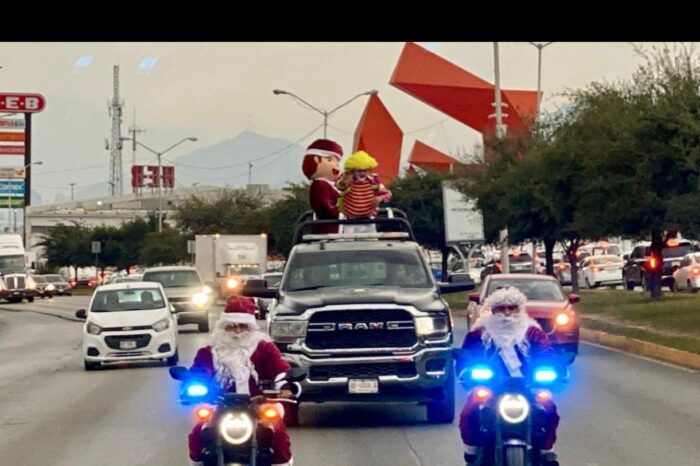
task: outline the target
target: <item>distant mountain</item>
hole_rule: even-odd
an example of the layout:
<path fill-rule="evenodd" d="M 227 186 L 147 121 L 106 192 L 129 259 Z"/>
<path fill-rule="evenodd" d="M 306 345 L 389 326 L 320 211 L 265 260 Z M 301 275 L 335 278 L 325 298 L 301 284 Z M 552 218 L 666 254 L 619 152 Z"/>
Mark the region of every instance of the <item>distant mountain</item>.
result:
<path fill-rule="evenodd" d="M 194 184 L 236 187 L 244 187 L 248 182 L 249 163 L 252 163 L 251 184 L 267 184 L 274 188 L 282 188 L 289 182 L 301 182 L 306 180 L 300 168 L 305 147 L 282 138 L 270 138 L 251 131 L 244 131 L 238 135 L 211 146 L 200 148 L 176 158 L 170 158 L 170 153 L 163 155 L 163 165 L 175 165 L 175 178 L 177 187 L 188 187 Z M 110 191 L 106 179 L 104 182 L 88 185 L 75 190 L 75 201 L 108 196 Z M 124 185 L 125 193 L 130 192 L 130 166 L 124 175 Z M 188 142 L 183 148 L 194 145 Z M 55 197 L 50 201 L 58 202 Z"/>
<path fill-rule="evenodd" d="M 301 171 L 301 163 L 305 147 L 280 138 L 269 138 L 250 131 L 245 131 L 233 138 L 227 139 L 218 144 L 196 150 L 175 159 L 175 178 L 178 185 L 190 186 L 194 183 L 222 186 L 243 187 L 248 183 L 249 163 L 252 163 L 251 182 L 255 184 L 268 184 L 274 188 L 284 187 L 288 181 L 300 182 L 305 179 Z"/>

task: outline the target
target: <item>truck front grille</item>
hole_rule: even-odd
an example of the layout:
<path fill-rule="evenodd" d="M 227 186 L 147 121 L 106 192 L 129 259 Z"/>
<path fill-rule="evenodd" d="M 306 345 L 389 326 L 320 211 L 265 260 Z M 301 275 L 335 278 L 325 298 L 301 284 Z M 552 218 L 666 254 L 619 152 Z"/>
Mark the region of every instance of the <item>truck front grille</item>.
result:
<path fill-rule="evenodd" d="M 20 275 L 16 275 L 14 276 L 6 276 L 4 280 L 5 280 L 5 284 L 7 289 L 25 289 L 25 277 Z"/>
<path fill-rule="evenodd" d="M 362 309 L 356 310 L 318 311 L 312 316 L 309 322 L 306 344 L 308 348 L 316 350 L 343 349 L 383 348 L 409 348 L 414 346 L 417 341 L 413 319 L 410 313 L 402 309 Z"/>
<path fill-rule="evenodd" d="M 410 361 L 405 363 L 376 363 L 372 364 L 368 363 L 358 364 L 332 365 L 315 366 L 311 367 L 309 376 L 310 380 L 319 381 L 324 381 L 333 378 L 343 377 L 346 378 L 376 378 L 380 376 L 388 376 L 393 375 L 402 378 L 411 378 L 417 375 L 415 364 Z"/>

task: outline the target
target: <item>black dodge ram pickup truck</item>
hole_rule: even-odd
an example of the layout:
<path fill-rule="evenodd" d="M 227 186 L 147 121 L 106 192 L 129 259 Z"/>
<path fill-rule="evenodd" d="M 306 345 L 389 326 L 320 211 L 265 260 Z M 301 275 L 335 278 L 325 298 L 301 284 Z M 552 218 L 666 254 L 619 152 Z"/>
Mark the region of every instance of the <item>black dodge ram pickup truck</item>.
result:
<path fill-rule="evenodd" d="M 450 310 L 440 293 L 463 291 L 475 288 L 473 282 L 436 283 L 404 213 L 398 210 L 382 209 L 379 218 L 370 220 L 306 221 L 303 215 L 298 224 L 293 246 L 279 288 L 246 288 L 244 294 L 275 299 L 270 304 L 269 327 L 270 335 L 287 360 L 294 366 L 307 369 L 300 402 L 356 401 L 367 402 L 412 402 L 426 405 L 428 421 L 440 423 L 453 422 L 455 406 L 455 386 L 451 349 L 453 338 Z M 330 222 L 341 224 L 373 223 L 381 230 L 395 230 L 376 233 L 304 234 L 304 229 L 313 224 L 326 224 Z M 291 426 L 298 423 L 298 410 L 285 405 L 286 420 Z"/>

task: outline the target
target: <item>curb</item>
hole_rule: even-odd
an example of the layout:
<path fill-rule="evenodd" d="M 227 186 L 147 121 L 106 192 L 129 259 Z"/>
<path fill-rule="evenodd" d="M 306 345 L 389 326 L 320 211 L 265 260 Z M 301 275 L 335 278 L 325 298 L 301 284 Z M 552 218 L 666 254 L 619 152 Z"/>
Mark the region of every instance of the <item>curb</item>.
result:
<path fill-rule="evenodd" d="M 700 355 L 644 341 L 622 336 L 615 335 L 595 330 L 580 328 L 580 335 L 581 340 L 605 346 L 615 348 L 627 352 L 639 355 L 693 369 L 700 371 Z"/>

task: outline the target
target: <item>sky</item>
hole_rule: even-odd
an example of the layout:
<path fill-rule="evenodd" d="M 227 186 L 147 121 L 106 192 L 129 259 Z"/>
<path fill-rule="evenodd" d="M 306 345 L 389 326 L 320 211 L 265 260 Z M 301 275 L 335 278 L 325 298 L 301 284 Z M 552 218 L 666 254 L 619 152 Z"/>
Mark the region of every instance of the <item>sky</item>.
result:
<path fill-rule="evenodd" d="M 448 153 L 470 151 L 481 139 L 478 133 L 388 84 L 404 42 L 359 43 L 227 42 L 168 43 L 110 42 L 34 43 L 0 42 L 0 92 L 40 93 L 46 98 L 46 109 L 32 118 L 32 157 L 44 164 L 33 168 L 32 184 L 46 202 L 53 202 L 57 194 L 70 196 L 70 183 L 76 183 L 75 189 L 109 179 L 109 151 L 105 149 L 105 138 L 109 138 L 111 123 L 107 108 L 113 92 L 113 65 L 120 65 L 120 94 L 125 103 L 122 134 L 125 138 L 135 116 L 138 127 L 146 130 L 137 139 L 155 150 L 161 150 L 186 137 L 198 137 L 197 142 L 181 144 L 166 155 L 171 159 L 250 130 L 269 137 L 280 137 L 305 145 L 322 136 L 323 116 L 296 103 L 290 96 L 272 94 L 275 88 L 292 92 L 317 107 L 329 110 L 360 93 L 375 89 L 406 135 L 402 157 L 404 162 L 416 138 Z M 583 88 L 592 81 L 627 79 L 643 61 L 629 42 L 591 43 L 555 42 L 542 50 L 542 111 L 552 111 L 566 102 L 560 94 L 568 89 Z M 503 88 L 537 90 L 537 48 L 528 42 L 504 42 L 499 45 L 501 84 Z M 434 42 L 419 44 L 488 81 L 494 80 L 493 43 Z M 367 100 L 363 96 L 335 112 L 329 119 L 328 135 L 350 151 L 354 132 Z M 0 166 L 23 165 L 22 157 L 0 155 Z M 155 155 L 140 149 L 137 163 L 155 162 Z M 125 171 L 131 162 L 131 149 L 123 152 Z M 253 182 L 264 183 L 264 174 L 259 175 Z M 642 44 L 648 50 L 655 44 Z"/>

